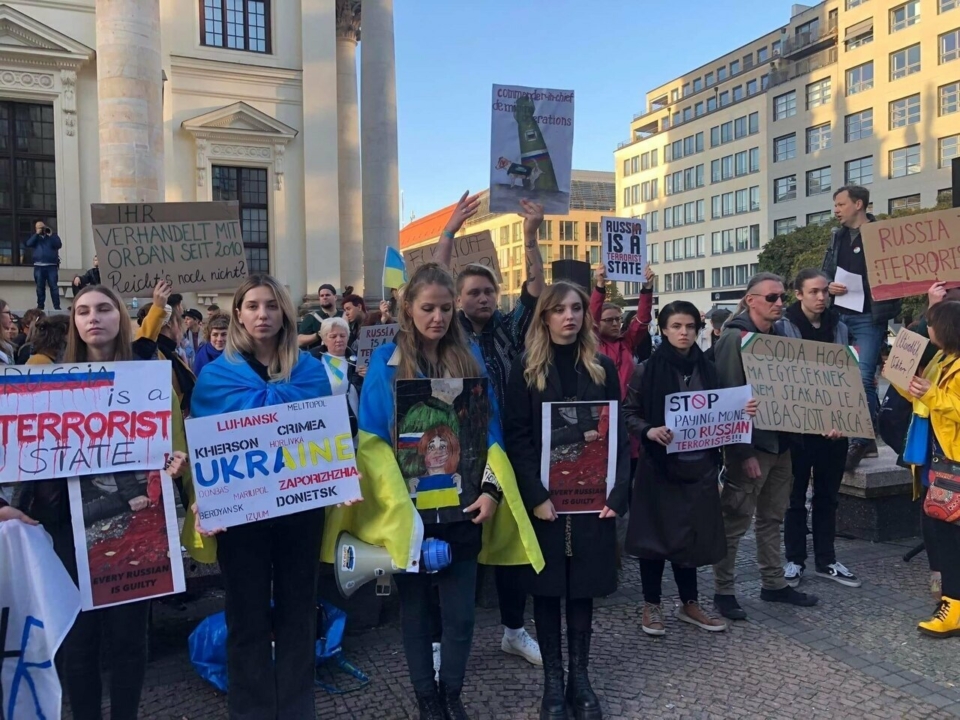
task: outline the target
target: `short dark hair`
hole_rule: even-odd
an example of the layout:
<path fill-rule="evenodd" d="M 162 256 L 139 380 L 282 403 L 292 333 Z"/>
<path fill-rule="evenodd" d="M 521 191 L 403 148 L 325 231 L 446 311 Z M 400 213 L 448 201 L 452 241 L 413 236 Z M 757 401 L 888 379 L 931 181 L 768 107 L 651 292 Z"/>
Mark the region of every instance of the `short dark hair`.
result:
<path fill-rule="evenodd" d="M 493 271 L 487 266 L 477 263 L 470 263 L 461 269 L 456 278 L 456 293 L 458 296 L 461 294 L 466 278 L 471 277 L 482 277 L 490 281 L 494 287 L 495 293 L 499 294 L 500 289 L 499 284 Z"/>
<path fill-rule="evenodd" d="M 336 295 L 337 292 L 335 287 L 331 284 L 327 283 L 323 283 L 318 289 L 318 296 L 321 291 L 325 289 L 329 290 L 332 294 Z"/>
<path fill-rule="evenodd" d="M 217 304 L 208 305 L 208 309 L 207 307 L 208 312 L 217 312 L 221 310 Z"/>
<path fill-rule="evenodd" d="M 182 304 L 183 300 L 183 295 L 176 293 L 169 295 L 168 304 L 172 307 L 176 307 Z"/>
<path fill-rule="evenodd" d="M 41 353 L 50 358 L 55 362 L 59 362 L 65 349 L 70 320 L 69 315 L 56 315 L 52 316 L 39 318 L 34 326 L 30 339 L 34 353 Z"/>
<path fill-rule="evenodd" d="M 829 280 L 828 276 L 821 270 L 817 268 L 807 268 L 800 271 L 795 277 L 793 285 L 796 291 L 802 291 L 804 287 L 804 283 L 808 280 L 820 277 Z"/>
<path fill-rule="evenodd" d="M 341 306 L 348 303 L 352 305 L 359 306 L 366 313 L 366 306 L 364 301 L 362 297 L 358 295 L 354 294 L 349 294 L 342 297 L 341 302 Z"/>
<path fill-rule="evenodd" d="M 604 302 L 601 309 L 601 313 L 610 310 L 615 310 L 622 315 L 623 311 L 621 307 L 611 302 Z"/>
<path fill-rule="evenodd" d="M 201 312 L 195 309 L 187 309 L 183 314 L 184 318 L 188 317 L 192 318 L 196 321 L 202 323 L 203 319 L 203 316 Z"/>
<path fill-rule="evenodd" d="M 700 312 L 694 304 L 688 301 L 678 300 L 669 303 L 658 312 L 657 323 L 661 333 L 665 328 L 671 316 L 676 315 L 688 315 L 693 318 L 698 332 L 703 328 L 704 322 Z"/>
<path fill-rule="evenodd" d="M 840 193 L 846 192 L 853 201 L 861 201 L 865 211 L 870 202 L 870 193 L 868 189 L 858 185 L 844 185 L 834 192 L 833 199 L 835 200 Z"/>
<path fill-rule="evenodd" d="M 936 336 L 937 345 L 947 354 L 960 354 L 960 301 L 941 301 L 927 310 L 927 317 L 928 325 L 933 329 Z"/>

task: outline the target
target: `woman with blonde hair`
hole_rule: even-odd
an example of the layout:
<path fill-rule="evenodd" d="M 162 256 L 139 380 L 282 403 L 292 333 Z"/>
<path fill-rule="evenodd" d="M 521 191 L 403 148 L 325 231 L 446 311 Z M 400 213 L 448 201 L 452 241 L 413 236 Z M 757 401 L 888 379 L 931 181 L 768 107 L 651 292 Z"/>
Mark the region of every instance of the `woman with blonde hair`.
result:
<path fill-rule="evenodd" d="M 566 718 L 566 704 L 571 705 L 577 720 L 593 720 L 602 717 L 600 703 L 589 682 L 588 667 L 594 598 L 611 594 L 617 587 L 616 517 L 627 512 L 630 456 L 630 446 L 621 411 L 617 415 L 616 473 L 614 484 L 600 513 L 567 514 L 560 518 L 541 479 L 542 411 L 543 403 L 604 402 L 617 403 L 621 398 L 620 380 L 612 360 L 598 353 L 592 319 L 586 310 L 590 301 L 585 291 L 573 283 L 559 282 L 552 285 L 540 296 L 521 361 L 513 364 L 505 396 L 510 399 L 504 414 L 504 431 L 509 459 L 515 470 L 523 501 L 530 514 L 546 564 L 540 574 L 527 573 L 526 584 L 534 599 L 534 613 L 545 678 L 540 718 Z M 569 664 L 568 688 L 565 695 L 561 643 L 561 601 L 565 597 Z M 582 432 L 584 444 L 598 441 L 601 433 L 591 427 Z"/>
<path fill-rule="evenodd" d="M 227 699 L 231 720 L 300 720 L 315 717 L 314 682 L 318 561 L 326 511 L 322 507 L 233 527 L 216 539 L 216 556 L 224 583 L 227 635 L 227 664 L 231 688 Z M 240 286 L 234 295 L 224 354 L 204 367 L 193 392 L 192 413 L 197 418 L 328 396 L 332 390 L 320 362 L 299 349 L 293 303 L 287 290 L 269 275 L 251 275 Z M 224 531 L 195 523 L 196 530 L 207 537 Z"/>

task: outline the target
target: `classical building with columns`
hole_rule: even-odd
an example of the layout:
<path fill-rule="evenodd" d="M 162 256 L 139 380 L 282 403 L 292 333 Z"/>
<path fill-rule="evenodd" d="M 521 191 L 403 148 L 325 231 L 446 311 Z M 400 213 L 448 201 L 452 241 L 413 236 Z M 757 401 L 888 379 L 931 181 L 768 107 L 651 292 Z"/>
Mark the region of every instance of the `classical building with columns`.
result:
<path fill-rule="evenodd" d="M 360 40 L 360 0 L 24 0 L 0 3 L 0 296 L 17 309 L 35 305 L 30 251 L 24 244 L 38 218 L 57 230 L 62 239 L 60 284 L 92 265 L 94 255 L 90 203 L 238 200 L 250 271 L 274 273 L 298 299 L 324 282 L 364 289 L 363 276 L 379 281 L 385 245 L 396 245 L 399 226 L 393 0 L 363 0 L 363 44 Z M 364 84 L 358 87 L 358 55 Z M 361 169 L 361 137 L 366 151 Z M 190 303 L 209 300 L 187 296 Z"/>

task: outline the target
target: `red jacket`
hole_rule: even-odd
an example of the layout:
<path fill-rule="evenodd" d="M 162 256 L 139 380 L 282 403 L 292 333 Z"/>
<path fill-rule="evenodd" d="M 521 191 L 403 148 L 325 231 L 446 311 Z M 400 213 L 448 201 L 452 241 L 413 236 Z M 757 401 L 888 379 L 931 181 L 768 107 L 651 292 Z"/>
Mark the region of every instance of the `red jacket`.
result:
<path fill-rule="evenodd" d="M 599 351 L 611 359 L 617 368 L 621 389 L 621 396 L 625 398 L 629 381 L 635 365 L 634 351 L 644 334 L 649 332 L 649 324 L 651 320 L 652 302 L 652 290 L 642 290 L 638 302 L 638 309 L 635 317 L 630 322 L 625 332 L 616 340 L 605 340 L 599 332 L 600 319 L 606 296 L 605 288 L 594 287 L 590 301 L 590 311 L 594 320 L 599 343 Z"/>

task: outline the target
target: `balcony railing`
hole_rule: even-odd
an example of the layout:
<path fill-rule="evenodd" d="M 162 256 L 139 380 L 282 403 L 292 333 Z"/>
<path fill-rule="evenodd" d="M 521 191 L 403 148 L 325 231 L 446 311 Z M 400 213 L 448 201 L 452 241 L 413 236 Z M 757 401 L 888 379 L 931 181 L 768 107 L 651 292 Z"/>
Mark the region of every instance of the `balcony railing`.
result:
<path fill-rule="evenodd" d="M 799 77 L 806 75 L 819 69 L 836 63 L 838 56 L 837 47 L 832 47 L 797 61 L 787 63 L 785 68 L 772 72 L 770 76 L 770 83 L 771 87 L 779 86 Z"/>
<path fill-rule="evenodd" d="M 811 31 L 802 32 L 790 37 L 783 41 L 781 48 L 781 56 L 786 58 L 812 46 L 832 39 L 836 39 L 838 32 L 838 24 L 836 18 L 828 21 L 825 25 L 819 25 Z"/>

